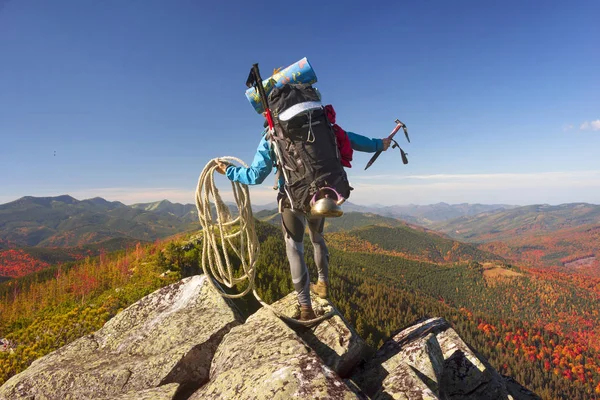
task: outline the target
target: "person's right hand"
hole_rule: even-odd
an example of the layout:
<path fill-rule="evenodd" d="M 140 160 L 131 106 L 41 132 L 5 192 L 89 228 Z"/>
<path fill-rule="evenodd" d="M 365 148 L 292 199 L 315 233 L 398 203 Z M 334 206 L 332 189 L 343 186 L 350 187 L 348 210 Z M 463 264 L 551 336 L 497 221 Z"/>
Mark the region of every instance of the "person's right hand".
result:
<path fill-rule="evenodd" d="M 383 138 L 382 140 L 383 146 L 383 151 L 385 151 L 389 148 L 391 143 L 391 139 L 387 138 Z"/>
<path fill-rule="evenodd" d="M 217 161 L 217 165 L 216 170 L 217 172 L 224 175 L 226 174 L 226 170 L 229 165 L 220 161 Z"/>

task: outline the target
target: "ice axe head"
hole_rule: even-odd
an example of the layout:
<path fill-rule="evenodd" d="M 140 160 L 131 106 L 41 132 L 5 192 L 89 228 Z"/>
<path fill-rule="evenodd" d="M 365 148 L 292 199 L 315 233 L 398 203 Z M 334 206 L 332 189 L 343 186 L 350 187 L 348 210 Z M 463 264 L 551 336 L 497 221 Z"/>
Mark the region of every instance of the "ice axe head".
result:
<path fill-rule="evenodd" d="M 404 132 L 406 138 L 409 143 L 410 143 L 410 139 L 408 133 L 406 125 L 398 119 L 396 119 L 395 122 L 396 124 L 401 126 Z"/>
<path fill-rule="evenodd" d="M 258 64 L 254 64 L 250 71 L 249 75 L 246 81 L 246 86 L 250 88 L 251 87 L 256 87 L 260 81 L 260 76 L 258 70 Z"/>

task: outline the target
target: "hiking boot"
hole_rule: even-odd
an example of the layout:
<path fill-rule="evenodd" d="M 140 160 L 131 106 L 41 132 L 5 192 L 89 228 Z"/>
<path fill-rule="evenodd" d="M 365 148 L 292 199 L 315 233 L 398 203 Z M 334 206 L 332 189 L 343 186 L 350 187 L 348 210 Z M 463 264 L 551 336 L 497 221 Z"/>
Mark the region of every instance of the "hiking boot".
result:
<path fill-rule="evenodd" d="M 311 306 L 300 306 L 300 321 L 306 321 L 311 320 L 317 318 Z"/>
<path fill-rule="evenodd" d="M 316 284 L 311 284 L 311 290 L 321 298 L 324 299 L 328 298 L 328 285 L 325 281 L 318 280 Z"/>

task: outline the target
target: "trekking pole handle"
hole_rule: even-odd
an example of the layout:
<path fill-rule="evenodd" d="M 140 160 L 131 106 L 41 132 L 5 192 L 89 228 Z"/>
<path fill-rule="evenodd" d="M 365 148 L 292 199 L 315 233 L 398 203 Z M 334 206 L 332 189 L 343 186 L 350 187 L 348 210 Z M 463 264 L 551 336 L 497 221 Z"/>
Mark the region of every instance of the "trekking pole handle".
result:
<path fill-rule="evenodd" d="M 265 111 L 265 116 L 270 129 L 273 129 L 274 125 L 272 115 L 268 105 L 268 100 L 263 86 L 262 81 L 259 70 L 258 63 L 252 65 L 252 70 L 255 77 L 256 85 L 256 89 L 259 94 L 263 108 Z"/>

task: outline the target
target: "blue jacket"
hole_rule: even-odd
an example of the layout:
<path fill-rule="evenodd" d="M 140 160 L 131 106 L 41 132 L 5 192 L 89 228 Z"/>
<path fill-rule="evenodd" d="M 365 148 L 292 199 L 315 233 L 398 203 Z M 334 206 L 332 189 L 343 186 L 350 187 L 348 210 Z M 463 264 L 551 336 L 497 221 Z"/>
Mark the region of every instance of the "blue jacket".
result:
<path fill-rule="evenodd" d="M 248 168 L 243 167 L 229 166 L 226 171 L 226 176 L 232 181 L 238 182 L 248 185 L 254 185 L 261 184 L 274 168 L 273 160 L 274 156 L 270 143 L 264 134 L 258 146 L 258 147 L 252 163 Z M 380 139 L 370 139 L 364 136 L 351 132 L 347 132 L 353 150 L 372 153 L 383 150 L 383 141 Z M 283 178 L 280 178 L 279 187 L 283 186 Z"/>

